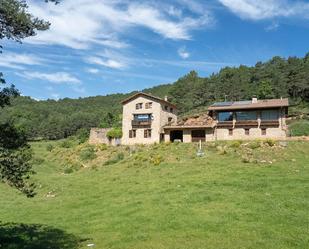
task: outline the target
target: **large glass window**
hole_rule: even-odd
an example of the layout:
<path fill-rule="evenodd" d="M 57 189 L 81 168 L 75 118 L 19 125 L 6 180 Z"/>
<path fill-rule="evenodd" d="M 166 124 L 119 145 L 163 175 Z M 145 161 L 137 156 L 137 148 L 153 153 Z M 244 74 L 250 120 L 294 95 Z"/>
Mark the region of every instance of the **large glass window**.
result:
<path fill-rule="evenodd" d="M 218 118 L 219 122 L 229 121 L 233 121 L 233 112 L 219 112 L 218 114 Z"/>
<path fill-rule="evenodd" d="M 134 114 L 134 120 L 139 121 L 147 121 L 152 119 L 152 115 L 150 114 Z"/>
<path fill-rule="evenodd" d="M 279 110 L 273 109 L 275 110 L 265 110 L 261 111 L 261 120 L 278 120 L 279 116 Z"/>
<path fill-rule="evenodd" d="M 237 121 L 248 120 L 257 120 L 257 112 L 255 111 L 238 111 L 240 112 L 236 112 L 236 119 Z"/>

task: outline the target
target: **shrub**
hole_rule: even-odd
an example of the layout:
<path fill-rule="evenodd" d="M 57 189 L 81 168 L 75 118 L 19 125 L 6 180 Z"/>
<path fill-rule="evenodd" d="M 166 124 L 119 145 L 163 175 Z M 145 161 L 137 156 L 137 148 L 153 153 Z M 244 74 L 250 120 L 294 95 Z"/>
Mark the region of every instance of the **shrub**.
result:
<path fill-rule="evenodd" d="M 162 161 L 163 163 L 163 157 L 160 155 L 152 155 L 149 160 L 152 164 L 157 165 L 159 165 Z"/>
<path fill-rule="evenodd" d="M 89 137 L 90 132 L 89 131 L 89 130 L 85 128 L 82 128 L 76 131 L 76 136 L 80 143 L 83 143 L 87 141 Z"/>
<path fill-rule="evenodd" d="M 299 120 L 290 124 L 289 127 L 290 132 L 291 136 L 309 136 L 309 121 L 307 120 Z"/>
<path fill-rule="evenodd" d="M 235 148 L 239 148 L 241 146 L 242 142 L 243 141 L 237 140 L 233 141 L 230 145 L 230 147 Z"/>
<path fill-rule="evenodd" d="M 271 139 L 268 139 L 263 142 L 271 147 L 273 147 L 274 146 L 276 142 L 275 141 Z"/>
<path fill-rule="evenodd" d="M 72 141 L 67 140 L 65 140 L 63 141 L 58 145 L 62 148 L 71 148 L 73 145 Z"/>
<path fill-rule="evenodd" d="M 47 144 L 46 149 L 49 153 L 50 152 L 54 149 L 54 146 L 51 144 Z"/>
<path fill-rule="evenodd" d="M 73 169 L 71 167 L 67 167 L 64 169 L 64 173 L 67 174 L 73 173 Z"/>
<path fill-rule="evenodd" d="M 97 157 L 95 151 L 94 147 L 92 146 L 88 146 L 84 148 L 81 151 L 79 156 L 82 161 L 87 161 L 95 159 Z"/>
<path fill-rule="evenodd" d="M 107 132 L 107 137 L 110 138 L 121 138 L 122 136 L 122 130 L 119 128 L 113 128 Z"/>
<path fill-rule="evenodd" d="M 250 158 L 246 155 L 243 155 L 241 161 L 244 163 L 249 163 L 250 162 Z"/>
<path fill-rule="evenodd" d="M 219 155 L 223 155 L 227 154 L 227 151 L 225 145 L 224 147 L 222 146 L 217 146 L 216 148 Z"/>
<path fill-rule="evenodd" d="M 108 146 L 104 143 L 99 145 L 98 144 L 98 148 L 100 151 L 104 151 L 108 149 Z"/>
<path fill-rule="evenodd" d="M 249 148 L 253 149 L 257 149 L 257 148 L 261 147 L 261 141 L 257 140 L 251 142 L 250 141 Z"/>
<path fill-rule="evenodd" d="M 104 165 L 108 165 L 115 164 L 124 159 L 124 155 L 121 151 L 120 153 L 118 153 L 112 158 L 108 160 L 104 163 Z"/>
<path fill-rule="evenodd" d="M 67 174 L 74 173 L 72 172 L 77 171 L 83 166 L 79 163 L 74 163 L 66 165 L 66 167 L 64 169 L 64 173 Z"/>

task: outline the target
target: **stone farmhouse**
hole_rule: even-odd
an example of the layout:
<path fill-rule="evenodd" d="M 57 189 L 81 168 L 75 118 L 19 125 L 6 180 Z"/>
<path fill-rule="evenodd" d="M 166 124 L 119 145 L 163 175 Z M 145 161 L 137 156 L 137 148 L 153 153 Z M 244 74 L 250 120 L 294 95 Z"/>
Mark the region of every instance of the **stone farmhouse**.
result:
<path fill-rule="evenodd" d="M 126 145 L 137 144 L 149 144 L 157 142 L 181 141 L 186 143 L 199 141 L 230 140 L 243 139 L 243 140 L 268 138 L 279 139 L 285 139 L 287 135 L 287 126 L 285 122 L 289 104 L 287 99 L 280 99 L 258 100 L 256 97 L 249 101 L 223 102 L 215 103 L 208 108 L 208 113 L 199 117 L 177 122 L 177 107 L 168 101 L 167 98 L 163 99 L 144 93 L 137 93 L 123 101 L 123 116 L 122 127 L 123 135 L 121 143 Z"/>
<path fill-rule="evenodd" d="M 176 106 L 169 102 L 165 99 L 158 98 L 148 94 L 140 92 L 122 101 L 123 108 L 123 112 L 122 129 L 123 135 L 120 143 L 127 145 L 136 144 L 147 144 L 158 143 L 164 141 L 164 127 L 168 125 L 175 124 L 177 123 L 177 110 Z"/>
<path fill-rule="evenodd" d="M 95 128 L 91 130 L 90 139 L 90 143 L 108 143 L 114 145 L 120 143 L 124 145 L 145 144 L 180 141 L 186 143 L 203 141 L 228 140 L 244 140 L 270 138 L 275 139 L 285 139 L 287 136 L 287 130 L 286 119 L 288 112 L 288 99 L 275 99 L 259 100 L 255 97 L 248 101 L 220 102 L 215 103 L 209 107 L 207 113 L 191 118 L 178 120 L 177 115 L 177 107 L 173 104 L 169 102 L 167 98 L 162 99 L 146 93 L 139 92 L 122 101 L 123 108 L 122 131 L 123 135 L 120 141 L 112 141 L 107 139 L 105 130 Z"/>

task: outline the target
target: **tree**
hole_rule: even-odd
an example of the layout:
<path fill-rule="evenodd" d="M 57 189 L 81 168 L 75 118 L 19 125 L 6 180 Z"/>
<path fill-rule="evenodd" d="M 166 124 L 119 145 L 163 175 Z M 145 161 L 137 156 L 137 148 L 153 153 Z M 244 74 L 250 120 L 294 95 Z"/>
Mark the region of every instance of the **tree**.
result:
<path fill-rule="evenodd" d="M 32 172 L 30 163 L 31 155 L 31 151 L 24 134 L 22 131 L 16 129 L 12 123 L 4 123 L 0 125 L 0 179 L 10 185 L 16 188 L 23 193 L 30 197 L 34 196 L 34 184 L 28 183 L 29 176 Z M 0 0 L 0 40 L 5 39 L 21 42 L 23 38 L 36 35 L 37 30 L 45 30 L 49 28 L 50 24 L 43 20 L 37 18 L 28 12 L 28 7 L 25 1 L 21 0 Z M 15 88 L 13 84 L 9 87 L 0 87 L 0 109 L 10 104 L 11 97 L 15 97 L 20 94 Z M 0 73 L 0 84 L 3 85 L 6 83 L 1 72 Z M 0 53 L 2 53 L 2 47 L 0 44 Z M 58 1 L 52 0 L 54 2 Z"/>
<path fill-rule="evenodd" d="M 120 118 L 119 120 L 119 115 L 114 115 L 113 113 L 109 112 L 104 116 L 104 117 L 100 124 L 101 129 L 102 128 L 106 128 L 117 127 L 119 126 Z"/>
<path fill-rule="evenodd" d="M 262 81 L 261 81 L 258 87 L 258 97 L 262 99 L 271 98 L 272 96 L 273 88 L 272 90 L 271 82 L 269 81 L 264 80 Z"/>

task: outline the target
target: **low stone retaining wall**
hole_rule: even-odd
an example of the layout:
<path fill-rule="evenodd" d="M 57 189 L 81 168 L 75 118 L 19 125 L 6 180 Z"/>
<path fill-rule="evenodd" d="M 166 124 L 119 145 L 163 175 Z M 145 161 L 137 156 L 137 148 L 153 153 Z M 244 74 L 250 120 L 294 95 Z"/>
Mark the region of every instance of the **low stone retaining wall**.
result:
<path fill-rule="evenodd" d="M 110 128 L 91 128 L 90 132 L 89 143 L 90 144 L 106 144 L 116 146 L 121 144 L 121 139 L 109 139 L 107 136 L 108 131 L 112 129 Z"/>

